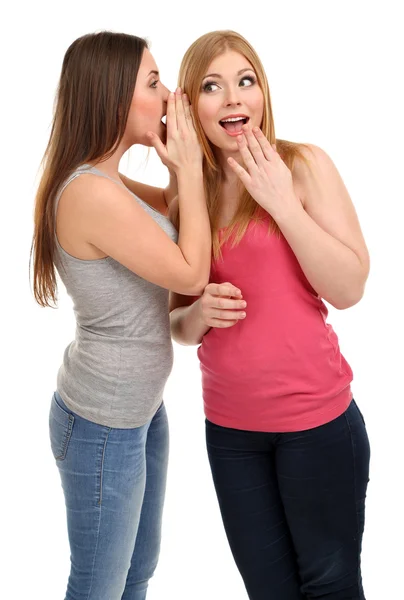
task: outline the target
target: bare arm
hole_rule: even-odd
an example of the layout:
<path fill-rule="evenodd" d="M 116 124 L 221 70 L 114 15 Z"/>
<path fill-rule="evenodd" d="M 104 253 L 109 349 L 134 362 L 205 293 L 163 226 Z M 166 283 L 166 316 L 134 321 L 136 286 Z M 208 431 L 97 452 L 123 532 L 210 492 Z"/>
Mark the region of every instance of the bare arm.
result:
<path fill-rule="evenodd" d="M 126 187 L 134 194 L 162 214 L 166 216 L 171 203 L 178 194 L 178 190 L 177 179 L 174 173 L 170 171 L 170 177 L 168 185 L 164 188 L 154 187 L 131 179 L 120 173 L 120 178 Z"/>
<path fill-rule="evenodd" d="M 190 296 L 185 296 L 170 292 L 170 306 L 169 304 L 170 316 L 171 334 L 173 339 L 178 343 L 182 345 L 197 345 L 201 343 L 203 336 L 210 328 L 203 321 L 200 308 L 200 297 L 196 301 Z"/>
<path fill-rule="evenodd" d="M 303 208 L 293 211 L 278 219 L 277 223 L 295 254 L 309 282 L 320 296 L 339 309 L 345 309 L 357 303 L 362 297 L 369 270 L 369 256 L 354 207 L 344 184 L 333 162 L 320 148 L 309 146 L 310 153 L 307 157 L 311 162 L 310 168 L 301 164 L 298 168 L 299 187 L 302 193 Z"/>
<path fill-rule="evenodd" d="M 208 280 L 210 264 L 210 226 L 204 197 L 202 173 L 197 170 L 192 173 L 188 169 L 186 173 L 179 176 L 179 193 L 188 199 L 182 203 L 190 205 L 190 210 L 185 210 L 182 216 L 180 237 L 178 246 L 128 193 L 114 182 L 89 174 L 83 175 L 73 181 L 63 193 L 65 206 L 69 205 L 70 218 L 73 220 L 88 244 L 92 245 L 145 279 L 165 288 L 170 289 L 182 294 L 201 294 Z"/>
<path fill-rule="evenodd" d="M 240 150 L 246 169 L 229 157 L 228 162 L 257 202 L 273 217 L 295 254 L 309 282 L 319 295 L 339 309 L 347 308 L 358 302 L 362 296 L 369 269 L 369 256 L 352 202 L 337 169 L 325 152 L 314 146 L 308 146 L 309 167 L 300 162 L 295 170 L 293 179 L 290 171 L 260 130 L 252 131 L 243 126 L 244 135 L 238 139 Z M 299 190 L 300 199 L 295 191 L 294 183 Z"/>

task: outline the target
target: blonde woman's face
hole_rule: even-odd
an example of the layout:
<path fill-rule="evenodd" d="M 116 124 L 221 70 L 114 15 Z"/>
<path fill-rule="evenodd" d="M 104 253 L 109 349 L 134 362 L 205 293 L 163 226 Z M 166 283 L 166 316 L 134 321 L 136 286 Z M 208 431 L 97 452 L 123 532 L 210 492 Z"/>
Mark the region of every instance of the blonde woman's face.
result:
<path fill-rule="evenodd" d="M 226 51 L 225 53 L 215 58 L 209 66 L 203 79 L 199 96 L 198 113 L 201 125 L 209 141 L 218 148 L 225 151 L 237 152 L 238 148 L 236 138 L 239 134 L 243 124 L 248 123 L 249 127 L 261 126 L 264 108 L 264 97 L 258 82 L 256 74 L 250 62 L 242 55 L 234 51 Z"/>

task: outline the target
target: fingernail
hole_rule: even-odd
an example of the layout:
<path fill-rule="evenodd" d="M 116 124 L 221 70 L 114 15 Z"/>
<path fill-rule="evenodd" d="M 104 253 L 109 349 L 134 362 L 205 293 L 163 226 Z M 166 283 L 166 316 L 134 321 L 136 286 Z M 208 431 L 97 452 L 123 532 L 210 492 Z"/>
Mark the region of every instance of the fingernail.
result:
<path fill-rule="evenodd" d="M 177 90 L 176 90 L 178 94 L 181 94 L 181 88 L 179 87 L 177 87 Z"/>
<path fill-rule="evenodd" d="M 255 126 L 253 129 L 254 132 L 258 132 L 259 131 L 259 127 Z"/>
<path fill-rule="evenodd" d="M 246 317 L 246 313 L 242 312 L 241 314 L 240 312 L 240 318 L 245 318 Z"/>

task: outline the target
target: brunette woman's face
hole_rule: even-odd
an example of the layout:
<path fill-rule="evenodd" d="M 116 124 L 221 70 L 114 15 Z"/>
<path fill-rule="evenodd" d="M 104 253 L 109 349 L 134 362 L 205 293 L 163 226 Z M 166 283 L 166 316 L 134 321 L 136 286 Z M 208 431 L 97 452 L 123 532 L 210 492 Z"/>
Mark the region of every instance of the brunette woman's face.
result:
<path fill-rule="evenodd" d="M 138 73 L 133 97 L 130 109 L 125 133 L 128 137 L 130 144 L 139 144 L 150 146 L 150 142 L 145 134 L 150 131 L 155 133 L 165 142 L 165 125 L 161 120 L 166 114 L 167 100 L 169 91 L 160 81 L 157 67 L 153 57 L 147 48 L 145 48 Z"/>
<path fill-rule="evenodd" d="M 243 124 L 248 123 L 249 127 L 261 126 L 264 108 L 264 98 L 263 93 L 258 83 L 257 76 L 250 62 L 241 54 L 235 51 L 226 51 L 211 62 L 203 79 L 198 104 L 198 114 L 202 128 L 210 142 L 219 149 L 228 152 L 237 152 L 238 148 L 236 138 L 240 133 Z"/>

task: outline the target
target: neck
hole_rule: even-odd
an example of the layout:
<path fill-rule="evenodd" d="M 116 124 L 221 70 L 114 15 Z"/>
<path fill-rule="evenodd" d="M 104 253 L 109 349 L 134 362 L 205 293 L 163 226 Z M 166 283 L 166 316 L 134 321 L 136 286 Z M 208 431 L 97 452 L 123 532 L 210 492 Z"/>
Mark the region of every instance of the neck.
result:
<path fill-rule="evenodd" d="M 119 165 L 122 157 L 129 148 L 127 145 L 121 142 L 113 154 L 109 158 L 105 159 L 100 159 L 96 161 L 90 161 L 90 164 L 111 177 L 115 178 L 119 178 Z"/>
<path fill-rule="evenodd" d="M 217 149 L 216 157 L 221 167 L 223 175 L 223 180 L 226 185 L 232 188 L 236 186 L 239 179 L 238 177 L 230 166 L 227 161 L 230 156 L 240 164 L 243 165 L 243 161 L 239 152 L 234 152 L 221 150 Z"/>

